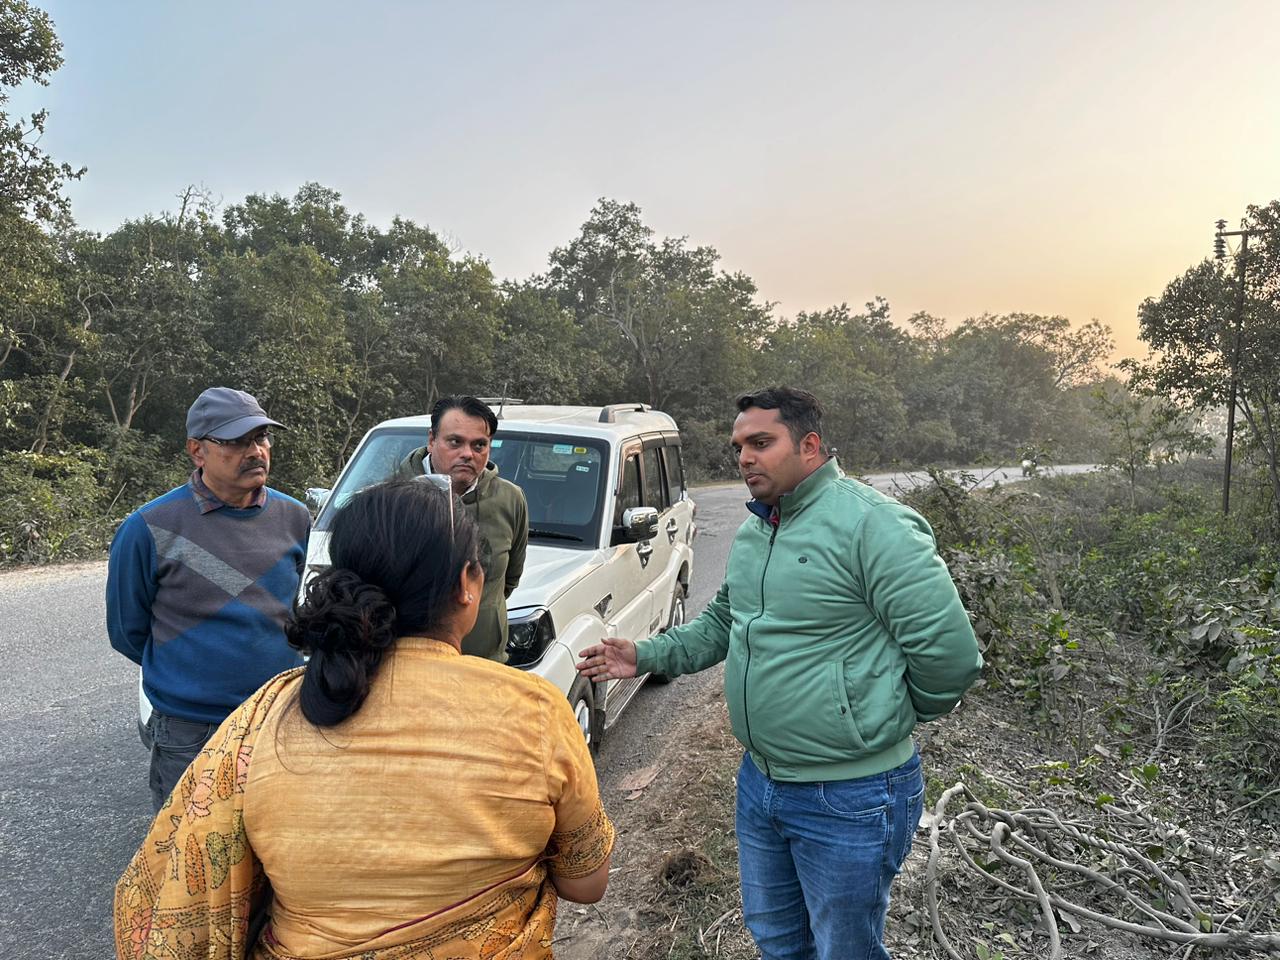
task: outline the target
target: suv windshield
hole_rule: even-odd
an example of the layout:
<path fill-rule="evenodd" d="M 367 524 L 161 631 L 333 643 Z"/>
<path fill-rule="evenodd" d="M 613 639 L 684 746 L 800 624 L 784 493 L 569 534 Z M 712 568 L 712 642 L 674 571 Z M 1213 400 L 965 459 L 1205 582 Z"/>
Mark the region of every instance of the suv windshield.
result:
<path fill-rule="evenodd" d="M 490 458 L 498 467 L 500 476 L 519 485 L 525 493 L 529 511 L 530 539 L 570 547 L 596 547 L 601 524 L 608 447 L 605 441 L 560 435 L 505 432 L 500 428 L 492 441 Z M 404 458 L 425 443 L 424 431 L 417 428 L 387 428 L 374 432 L 359 450 L 317 518 L 315 530 L 327 532 L 337 511 L 360 489 L 390 478 Z"/>

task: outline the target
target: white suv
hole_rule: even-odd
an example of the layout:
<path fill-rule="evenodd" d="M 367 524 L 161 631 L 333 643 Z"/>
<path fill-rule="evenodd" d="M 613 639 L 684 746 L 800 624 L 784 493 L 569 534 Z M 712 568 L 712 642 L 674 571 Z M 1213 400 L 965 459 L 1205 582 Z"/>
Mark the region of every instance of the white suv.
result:
<path fill-rule="evenodd" d="M 678 428 L 672 417 L 637 403 L 591 407 L 518 405 L 493 403 L 500 420 L 489 454 L 502 477 L 521 486 L 528 502 L 530 539 L 521 583 L 508 600 L 508 664 L 544 676 L 564 691 L 593 750 L 646 679 L 591 684 L 574 669 L 581 650 L 607 636 L 641 639 L 683 622 L 693 560 L 694 506 L 685 486 Z M 309 541 L 307 578 L 328 567 L 329 532 L 335 513 L 354 492 L 390 477 L 407 454 L 426 443 L 430 417 L 420 416 L 385 421 L 367 432 L 331 491 L 309 490 L 308 500 L 321 506 Z"/>

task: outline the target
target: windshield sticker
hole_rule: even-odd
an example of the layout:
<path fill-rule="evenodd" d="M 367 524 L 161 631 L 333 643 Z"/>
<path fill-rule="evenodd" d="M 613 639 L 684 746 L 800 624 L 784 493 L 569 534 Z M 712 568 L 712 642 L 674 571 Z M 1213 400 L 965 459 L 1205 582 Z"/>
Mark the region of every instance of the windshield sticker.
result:
<path fill-rule="evenodd" d="M 503 444 L 503 440 L 498 438 L 490 440 L 490 448 L 500 448 Z"/>
<path fill-rule="evenodd" d="M 555 444 L 552 449 L 553 453 L 561 455 L 571 455 L 574 451 L 574 447 L 570 444 Z"/>
<path fill-rule="evenodd" d="M 588 453 L 587 447 L 574 447 L 572 452 L 576 455 L 584 455 Z"/>

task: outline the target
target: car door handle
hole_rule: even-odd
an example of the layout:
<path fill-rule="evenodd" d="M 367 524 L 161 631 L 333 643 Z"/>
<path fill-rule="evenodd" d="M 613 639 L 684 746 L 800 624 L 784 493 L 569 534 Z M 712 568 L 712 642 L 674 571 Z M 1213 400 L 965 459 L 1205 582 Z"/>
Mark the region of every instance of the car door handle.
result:
<path fill-rule="evenodd" d="M 637 553 L 640 559 L 642 567 L 646 567 L 653 553 L 653 547 L 651 542 L 647 541 L 643 541 L 637 545 Z"/>
<path fill-rule="evenodd" d="M 674 543 L 677 535 L 679 526 L 675 518 L 671 518 L 668 522 L 665 528 L 670 543 Z"/>

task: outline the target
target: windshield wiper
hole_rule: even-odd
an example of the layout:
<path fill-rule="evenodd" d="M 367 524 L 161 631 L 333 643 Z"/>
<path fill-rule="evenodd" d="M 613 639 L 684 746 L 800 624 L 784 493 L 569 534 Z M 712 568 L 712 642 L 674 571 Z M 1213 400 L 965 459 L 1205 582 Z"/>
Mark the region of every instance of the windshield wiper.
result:
<path fill-rule="evenodd" d="M 582 537 L 561 532 L 530 528 L 529 533 L 529 537 L 539 537 L 553 539 L 568 540 L 576 542 L 584 542 Z"/>

